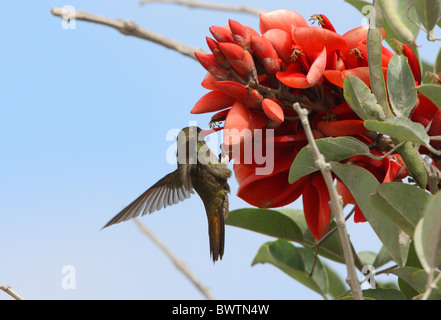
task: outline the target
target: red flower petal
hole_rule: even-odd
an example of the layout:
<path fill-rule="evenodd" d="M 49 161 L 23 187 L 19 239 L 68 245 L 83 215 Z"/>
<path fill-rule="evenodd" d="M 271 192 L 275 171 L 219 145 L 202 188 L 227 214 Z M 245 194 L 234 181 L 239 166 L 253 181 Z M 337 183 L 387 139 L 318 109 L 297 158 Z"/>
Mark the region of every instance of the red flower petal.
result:
<path fill-rule="evenodd" d="M 274 170 L 269 174 L 259 176 L 256 172 L 256 168 L 261 168 L 266 166 L 266 164 L 258 165 L 254 162 L 248 164 L 243 161 L 235 162 L 234 167 L 235 176 L 239 184 L 237 195 L 251 205 L 259 207 L 278 207 L 286 205 L 293 202 L 301 195 L 305 182 L 309 179 L 307 175 L 293 184 L 288 184 L 288 178 L 289 170 L 296 154 L 297 154 L 296 148 L 292 148 L 292 146 L 284 147 L 280 147 L 274 146 Z M 263 150 L 263 153 L 267 154 L 266 150 Z M 266 142 L 262 143 L 265 147 Z"/>
<path fill-rule="evenodd" d="M 361 210 L 358 205 L 355 207 L 354 216 L 354 222 L 357 223 L 366 222 L 367 220 L 363 214 Z"/>
<path fill-rule="evenodd" d="M 332 83 L 342 88 L 343 88 L 343 83 L 344 79 L 350 75 L 356 76 L 356 77 L 360 78 L 364 83 L 370 87 L 370 83 L 369 68 L 367 67 L 361 67 L 342 71 L 332 70 L 325 70 L 324 73 L 325 78 Z M 387 68 L 383 68 L 383 73 L 386 80 L 387 74 Z"/>
<path fill-rule="evenodd" d="M 310 53 L 320 53 L 324 46 L 330 52 L 334 52 L 337 50 L 343 50 L 348 48 L 347 43 L 344 37 L 334 32 L 318 27 L 296 27 L 292 32 L 293 39 L 295 44 L 299 45 L 304 48 L 307 53 L 308 57 Z"/>
<path fill-rule="evenodd" d="M 292 26 L 299 27 L 307 27 L 308 25 L 307 21 L 298 13 L 294 11 L 286 9 L 279 9 L 260 14 L 260 18 L 259 27 L 262 34 L 271 29 L 280 29 L 285 31 L 291 34 Z"/>
<path fill-rule="evenodd" d="M 408 62 L 411 69 L 414 77 L 418 84 L 422 83 L 421 82 L 421 71 L 420 64 L 418 60 L 418 59 L 413 51 L 409 45 L 403 44 L 403 55 L 408 58 Z"/>
<path fill-rule="evenodd" d="M 197 114 L 218 111 L 227 108 L 234 104 L 235 98 L 231 97 L 220 91 L 215 90 L 208 93 L 201 97 L 195 105 L 191 111 L 192 114 Z"/>
<path fill-rule="evenodd" d="M 262 104 L 262 108 L 266 115 L 272 120 L 278 122 L 283 122 L 284 120 L 284 113 L 282 107 L 276 102 L 270 99 L 263 99 Z"/>
<path fill-rule="evenodd" d="M 251 130 L 255 127 L 249 110 L 242 102 L 236 101 L 233 105 L 228 114 L 225 121 L 224 130 L 223 141 L 224 139 L 224 145 L 228 146 L 235 145 L 243 141 L 247 137 L 251 138 Z"/>
<path fill-rule="evenodd" d="M 329 30 L 333 32 L 337 32 L 336 31 L 329 19 L 323 14 L 321 14 L 319 15 L 322 20 L 320 23 L 321 27 L 325 29 Z"/>
<path fill-rule="evenodd" d="M 317 124 L 317 129 L 319 130 L 327 136 L 332 137 L 344 136 L 349 135 L 356 135 L 363 134 L 369 131 L 364 127 L 364 120 L 341 120 L 339 121 L 322 121 Z"/>
<path fill-rule="evenodd" d="M 287 64 L 291 64 L 291 55 L 293 51 L 292 48 L 293 43 L 292 39 L 291 34 L 283 30 L 277 29 L 271 29 L 263 34 L 263 37 L 269 40 L 276 51 L 281 60 Z"/>
<path fill-rule="evenodd" d="M 233 81 L 218 81 L 212 84 L 218 90 L 219 90 L 232 97 L 239 100 L 246 100 L 248 95 L 248 90 L 246 86 L 240 83 Z"/>
<path fill-rule="evenodd" d="M 306 222 L 314 238 L 319 239 L 324 236 L 329 227 L 331 218 L 331 210 L 329 205 L 330 197 L 324 180 L 320 172 L 315 173 L 310 175 L 310 179 L 304 188 L 303 194 L 303 205 Z"/>
<path fill-rule="evenodd" d="M 290 64 L 286 70 L 282 72 L 278 72 L 276 75 L 277 79 L 288 86 L 294 88 L 309 88 L 317 84 L 321 79 L 326 66 L 326 48 L 324 47 L 319 55 L 311 65 L 307 75 L 304 74 L 303 67 L 298 63 L 294 63 Z"/>
<path fill-rule="evenodd" d="M 288 68 L 284 71 L 277 72 L 276 76 L 279 81 L 290 87 L 302 89 L 311 87 L 311 85 L 307 82 L 305 73 L 303 68 L 300 63 L 293 63 L 288 66 Z"/>
<path fill-rule="evenodd" d="M 319 81 L 322 77 L 326 66 L 327 60 L 327 51 L 326 47 L 324 47 L 321 52 L 319 56 L 315 59 L 310 68 L 306 77 L 307 82 L 312 86 L 313 86 L 319 82 Z"/>

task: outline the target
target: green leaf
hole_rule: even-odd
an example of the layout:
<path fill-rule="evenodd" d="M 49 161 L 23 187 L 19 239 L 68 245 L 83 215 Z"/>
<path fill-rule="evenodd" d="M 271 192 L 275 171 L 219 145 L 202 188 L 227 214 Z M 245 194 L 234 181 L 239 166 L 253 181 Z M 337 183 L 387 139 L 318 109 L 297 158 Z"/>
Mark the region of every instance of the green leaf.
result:
<path fill-rule="evenodd" d="M 331 162 L 332 170 L 350 191 L 360 208 L 366 218 L 384 246 L 388 251 L 398 265 L 403 266 L 406 260 L 408 245 L 403 245 L 400 240 L 400 236 L 401 230 L 391 221 L 384 218 L 384 216 L 371 206 L 369 202 L 369 194 L 374 193 L 379 185 L 378 181 L 370 172 L 363 168 L 355 165 L 347 164 L 343 165 L 335 162 Z"/>
<path fill-rule="evenodd" d="M 320 259 L 317 259 L 312 276 L 309 275 L 312 269 L 314 258 L 314 253 L 304 248 L 299 248 L 284 240 L 277 240 L 277 241 L 265 243 L 260 248 L 252 263 L 253 266 L 259 263 L 269 263 L 277 267 L 288 275 L 324 297 L 325 297 L 328 292 L 328 279 L 326 271 Z"/>
<path fill-rule="evenodd" d="M 433 72 L 437 74 L 441 74 L 441 47 L 437 55 L 434 67 L 433 66 L 432 70 L 427 70 Z"/>
<path fill-rule="evenodd" d="M 226 221 L 227 225 L 238 227 L 270 236 L 296 242 L 315 251 L 314 245 L 315 241 L 307 226 L 303 211 L 292 209 L 267 209 L 247 208 L 245 209 L 239 209 L 231 211 Z M 344 258 L 339 236 L 338 232 L 334 232 L 320 245 L 318 253 L 327 258 L 340 263 L 344 263 Z M 331 222 L 330 228 L 335 227 L 335 222 Z"/>
<path fill-rule="evenodd" d="M 393 31 L 393 32 L 399 36 L 400 40 L 410 45 L 415 43 L 415 37 L 411 30 L 407 26 L 403 21 L 400 16 L 393 0 L 377 0 L 381 9 L 381 13 L 382 13 L 389 26 Z"/>
<path fill-rule="evenodd" d="M 392 108 L 396 116 L 402 118 L 408 118 L 415 105 L 417 98 L 417 92 L 415 89 L 415 80 L 411 69 L 405 56 L 399 55 L 395 55 L 391 59 L 388 65 L 387 74 L 387 87 Z"/>
<path fill-rule="evenodd" d="M 427 281 L 427 273 L 422 269 L 417 268 L 413 267 L 404 267 L 391 270 L 390 273 L 395 274 L 403 280 L 419 293 L 424 293 Z"/>
<path fill-rule="evenodd" d="M 374 1 L 371 7 L 372 12 L 376 14 L 373 17 L 371 16 L 367 38 L 367 50 L 370 82 L 372 91 L 376 98 L 378 103 L 382 108 L 387 118 L 393 117 L 393 114 L 389 104 L 387 93 L 386 85 L 383 72 L 382 61 L 383 54 L 382 51 L 382 31 L 383 19 L 381 5 L 380 1 Z"/>
<path fill-rule="evenodd" d="M 238 209 L 230 212 L 226 220 L 226 224 L 229 225 L 239 227 L 274 237 L 302 243 L 304 242 L 303 231 L 292 217 L 291 212 L 287 213 L 284 213 L 280 211 L 264 209 L 250 208 L 243 209 Z M 292 210 L 299 214 L 303 216 L 303 211 L 299 210 Z"/>
<path fill-rule="evenodd" d="M 439 108 L 441 109 L 441 85 L 431 84 L 424 84 L 416 87 L 418 91 L 424 95 L 430 100 Z M 441 66 L 438 67 L 441 68 Z"/>
<path fill-rule="evenodd" d="M 362 0 L 343 0 L 346 2 L 350 4 L 356 8 L 359 11 L 364 14 L 368 13 L 366 11 L 362 12 L 364 11 L 362 10 L 366 10 L 362 8 L 369 8 L 366 6 L 372 6 L 370 2 Z"/>
<path fill-rule="evenodd" d="M 345 137 L 329 138 L 324 138 L 316 140 L 317 147 L 327 162 L 332 161 L 341 161 L 356 155 L 370 155 L 369 148 L 365 144 L 354 138 L 343 136 Z M 308 148 L 304 146 L 297 155 L 290 169 L 288 181 L 292 184 L 299 179 L 304 176 L 319 170 Z"/>
<path fill-rule="evenodd" d="M 375 252 L 369 251 L 359 251 L 358 254 L 359 258 L 364 265 L 373 265 L 374 262 L 377 254 Z"/>
<path fill-rule="evenodd" d="M 438 191 L 428 202 L 423 217 L 418 224 L 415 233 L 415 249 L 421 263 L 427 273 L 432 273 L 437 267 L 441 267 L 441 191 Z"/>
<path fill-rule="evenodd" d="M 419 269 L 423 269 L 420 262 L 415 251 L 414 240 L 410 243 L 408 255 L 405 267 L 414 267 Z M 403 279 L 399 278 L 398 279 L 398 284 L 401 291 L 406 298 L 410 300 L 411 299 L 419 294 L 416 290 L 405 281 Z"/>
<path fill-rule="evenodd" d="M 416 183 L 423 189 L 425 189 L 427 185 L 428 179 L 424 164 L 420 154 L 416 149 L 411 142 L 407 141 L 404 144 L 397 148 L 398 153 L 400 154 L 409 171 L 410 174 Z M 402 141 L 396 138 L 392 138 L 393 143 L 398 146 Z"/>
<path fill-rule="evenodd" d="M 423 215 L 423 211 L 431 195 L 420 188 L 415 186 L 399 182 L 391 182 L 380 184 L 375 192 L 369 196 L 369 202 L 375 209 L 387 217 L 411 237 L 413 237 L 415 227 Z M 412 198 L 412 202 L 408 200 Z"/>
<path fill-rule="evenodd" d="M 329 294 L 333 297 L 337 297 L 344 293 L 348 290 L 348 288 L 345 284 L 345 283 L 335 271 L 330 268 L 327 264 L 323 263 L 324 266 L 326 270 L 328 278 L 328 282 Z"/>
<path fill-rule="evenodd" d="M 419 0 L 414 2 L 415 9 L 419 20 L 423 25 L 428 32 L 432 30 L 440 18 L 441 14 L 441 5 L 439 0 Z"/>
<path fill-rule="evenodd" d="M 408 141 L 420 144 L 429 147 L 430 139 L 425 130 L 424 126 L 419 123 L 412 121 L 408 119 L 396 118 L 392 118 L 384 121 L 370 120 L 366 120 L 363 125 L 369 130 L 376 131 L 385 135 L 399 139 Z"/>
<path fill-rule="evenodd" d="M 344 89 L 344 96 L 346 101 L 354 112 L 362 119 L 365 120 L 369 119 L 384 120 L 386 117 L 380 105 L 378 105 L 375 96 L 371 92 L 370 88 L 360 79 L 354 76 L 348 76 L 344 81 L 343 87 Z"/>
<path fill-rule="evenodd" d="M 374 289 L 370 289 L 364 290 L 362 291 L 364 297 L 369 298 L 376 300 L 405 300 L 404 296 L 403 295 L 399 290 L 395 289 L 387 289 L 378 288 Z"/>
<path fill-rule="evenodd" d="M 397 12 L 403 22 L 411 32 L 413 35 L 414 39 L 417 39 L 420 29 L 413 21 L 409 20 L 408 16 L 415 21 L 419 18 L 418 17 L 414 6 L 411 6 L 408 11 L 409 0 L 398 0 L 396 4 L 397 10 Z"/>
<path fill-rule="evenodd" d="M 372 265 L 376 268 L 378 268 L 384 265 L 392 260 L 392 258 L 387 250 L 383 245 L 380 250 L 376 256 L 374 261 Z"/>

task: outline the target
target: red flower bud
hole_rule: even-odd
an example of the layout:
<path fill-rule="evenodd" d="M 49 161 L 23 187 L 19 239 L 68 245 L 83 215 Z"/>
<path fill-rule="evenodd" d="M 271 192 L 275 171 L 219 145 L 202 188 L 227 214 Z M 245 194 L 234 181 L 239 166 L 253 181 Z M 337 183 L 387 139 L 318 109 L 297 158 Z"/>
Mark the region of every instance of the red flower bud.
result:
<path fill-rule="evenodd" d="M 211 38 L 207 37 L 206 38 L 207 44 L 211 51 L 212 51 L 213 55 L 220 66 L 225 69 L 229 69 L 231 66 L 230 62 L 228 60 L 225 56 L 220 50 L 217 42 Z"/>
<path fill-rule="evenodd" d="M 209 28 L 209 29 L 214 38 L 219 42 L 233 42 L 233 38 L 231 32 L 231 31 L 224 27 L 214 26 L 213 26 Z"/>
<path fill-rule="evenodd" d="M 259 57 L 262 61 L 265 68 L 270 74 L 275 75 L 276 72 L 280 71 L 280 65 L 278 56 L 275 50 L 270 41 L 263 37 L 259 36 L 254 36 L 250 39 L 252 40 L 253 50 Z"/>
<path fill-rule="evenodd" d="M 224 81 L 224 80 L 228 80 L 232 77 L 231 76 L 228 70 L 226 70 L 219 66 L 219 65 L 213 54 L 203 54 L 196 52 L 194 54 L 202 66 L 217 80 Z"/>
<path fill-rule="evenodd" d="M 251 38 L 253 36 L 258 36 L 259 34 L 253 29 L 249 27 L 245 26 L 234 20 L 230 19 L 229 22 L 229 27 L 230 27 L 233 39 L 233 42 L 252 53 L 253 47 L 252 49 Z"/>
<path fill-rule="evenodd" d="M 257 73 L 254 62 L 253 58 L 249 52 L 240 46 L 236 44 L 232 43 L 219 43 L 219 47 L 222 52 L 228 59 L 235 70 L 239 73 L 252 76 L 253 78 L 257 78 Z"/>
<path fill-rule="evenodd" d="M 284 113 L 282 107 L 276 102 L 270 99 L 265 98 L 267 99 L 263 99 L 262 104 L 262 108 L 266 116 L 272 120 L 278 122 L 283 122 L 284 120 Z"/>

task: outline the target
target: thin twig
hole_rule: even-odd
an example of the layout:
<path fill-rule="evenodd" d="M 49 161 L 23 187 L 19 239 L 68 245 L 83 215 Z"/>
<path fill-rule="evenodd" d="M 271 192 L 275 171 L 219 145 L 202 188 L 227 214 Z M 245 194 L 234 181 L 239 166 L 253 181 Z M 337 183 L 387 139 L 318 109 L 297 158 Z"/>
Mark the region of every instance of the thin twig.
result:
<path fill-rule="evenodd" d="M 313 273 L 316 263 L 319 251 L 321 244 L 333 234 L 338 228 L 337 225 L 330 230 L 321 238 L 315 242 L 314 247 L 316 248 L 315 251 L 314 258 L 309 276 L 312 277 Z M 351 210 L 349 214 L 345 217 L 345 221 L 347 221 L 354 212 L 356 207 L 354 206 Z"/>
<path fill-rule="evenodd" d="M 426 286 L 426 290 L 423 295 L 421 299 L 422 300 L 427 300 L 429 297 L 431 293 L 434 288 L 438 288 L 436 284 L 441 280 L 441 272 L 439 273 L 435 279 L 433 279 L 434 271 L 434 270 L 429 274 L 428 279 L 428 281 Z"/>
<path fill-rule="evenodd" d="M 363 300 L 363 296 L 359 284 L 357 277 L 352 249 L 346 227 L 341 196 L 338 193 L 334 185 L 330 164 L 326 162 L 324 157 L 320 152 L 315 141 L 308 119 L 308 111 L 301 107 L 299 103 L 294 103 L 293 107 L 299 116 L 303 126 L 308 142 L 308 147 L 315 161 L 315 163 L 320 170 L 325 181 L 330 197 L 330 206 L 336 220 L 341 242 L 348 275 L 346 281 L 351 289 L 353 296 L 355 300 Z"/>
<path fill-rule="evenodd" d="M 214 298 L 211 294 L 208 288 L 203 285 L 189 269 L 185 264 L 185 263 L 180 260 L 163 244 L 161 240 L 154 235 L 142 222 L 135 218 L 134 221 L 137 225 L 141 232 L 154 242 L 168 257 L 174 264 L 177 269 L 182 272 L 199 291 L 209 300 L 214 300 Z"/>
<path fill-rule="evenodd" d="M 202 48 L 190 46 L 186 44 L 147 29 L 141 27 L 131 20 L 115 19 L 83 11 L 70 10 L 63 8 L 54 8 L 50 11 L 54 16 L 58 16 L 67 21 L 74 19 L 84 21 L 91 22 L 111 27 L 117 30 L 123 34 L 147 40 L 176 51 L 191 58 L 196 59 L 194 52 L 206 53 Z"/>
<path fill-rule="evenodd" d="M 0 285 L 0 290 L 1 290 L 8 294 L 16 300 L 24 300 L 24 298 L 22 297 L 14 290 L 9 286 L 7 285 Z"/>
<path fill-rule="evenodd" d="M 258 15 L 266 11 L 264 10 L 254 8 L 244 5 L 229 5 L 214 3 L 198 1 L 188 0 L 141 0 L 139 4 L 146 4 L 154 2 L 170 3 L 182 5 L 187 6 L 191 8 L 201 8 L 213 10 L 219 10 L 226 11 L 239 12 L 246 13 L 254 15 Z"/>

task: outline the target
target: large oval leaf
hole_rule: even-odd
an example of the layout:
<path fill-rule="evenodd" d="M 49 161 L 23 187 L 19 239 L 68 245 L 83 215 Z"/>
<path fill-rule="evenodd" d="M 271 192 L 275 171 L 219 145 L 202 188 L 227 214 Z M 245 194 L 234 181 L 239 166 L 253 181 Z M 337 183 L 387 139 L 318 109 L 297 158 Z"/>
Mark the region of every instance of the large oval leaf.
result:
<path fill-rule="evenodd" d="M 424 84 L 417 87 L 417 90 L 424 95 L 434 103 L 437 107 L 441 109 L 441 85 L 431 84 Z M 441 58 L 440 59 L 440 69 L 441 67 Z M 441 50 L 439 56 L 441 57 Z"/>
<path fill-rule="evenodd" d="M 245 208 L 243 209 L 238 209 L 230 212 L 226 220 L 226 224 L 229 225 L 239 227 L 274 237 L 302 243 L 304 242 L 303 231 L 296 222 L 293 217 L 294 212 L 285 213 L 275 210 L 251 208 Z M 298 214 L 303 216 L 303 211 L 299 210 L 295 210 Z"/>
<path fill-rule="evenodd" d="M 238 227 L 277 238 L 296 242 L 306 247 L 313 248 L 315 243 L 315 239 L 310 232 L 306 223 L 303 211 L 292 209 L 267 209 L 247 208 L 245 209 L 239 209 L 231 211 L 226 221 L 227 225 Z M 327 258 L 340 263 L 344 263 L 344 258 L 339 236 L 338 232 L 333 232 L 326 240 L 322 242 L 319 248 L 319 254 Z M 336 224 L 331 222 L 330 229 Z M 358 269 L 363 266 L 357 265 Z"/>
<path fill-rule="evenodd" d="M 400 118 L 392 118 L 384 121 L 370 120 L 364 121 L 364 126 L 369 130 L 376 131 L 383 134 L 400 140 L 404 140 L 416 143 L 423 145 L 432 152 L 436 154 L 440 154 L 440 151 L 433 148 L 430 144 L 430 138 L 426 132 L 424 127 L 421 123 L 414 122 L 408 119 Z"/>
<path fill-rule="evenodd" d="M 415 105 L 417 98 L 417 92 L 415 89 L 415 80 L 411 69 L 405 56 L 395 55 L 391 59 L 388 65 L 387 76 L 387 88 L 392 109 L 396 116 L 402 118 L 408 118 Z"/>
<path fill-rule="evenodd" d="M 325 162 L 333 161 L 338 162 L 356 155 L 371 155 L 368 146 L 353 137 L 346 137 L 326 138 L 318 139 L 315 141 L 320 152 L 325 158 Z M 319 170 L 308 147 L 303 147 L 297 155 L 289 171 L 289 183 L 293 183 L 304 176 Z"/>
<path fill-rule="evenodd" d="M 311 251 L 304 248 L 299 248 L 284 240 L 277 240 L 277 241 L 265 243 L 260 248 L 252 263 L 253 266 L 259 263 L 269 263 L 277 267 L 288 275 L 319 294 L 324 297 L 326 297 L 328 290 L 328 279 L 326 270 L 320 260 L 321 259 L 317 259 L 312 276 L 310 276 L 314 259 L 314 253 Z"/>
<path fill-rule="evenodd" d="M 369 197 L 370 204 L 379 212 L 386 216 L 411 237 L 413 237 L 415 227 L 423 215 L 424 208 L 431 197 L 431 195 L 420 188 L 415 186 L 399 182 L 391 182 L 389 183 L 384 183 L 379 185 L 375 193 L 371 194 Z M 408 200 L 412 198 L 412 202 Z"/>
<path fill-rule="evenodd" d="M 367 170 L 359 166 L 348 164 L 343 165 L 339 163 L 331 162 L 332 170 L 350 191 L 360 208 L 366 218 L 384 246 L 398 265 L 403 266 L 407 256 L 408 244 L 401 244 L 400 237 L 401 230 L 392 221 L 385 219 L 383 215 L 371 206 L 369 202 L 369 195 L 375 192 L 379 184 L 378 180 Z"/>
<path fill-rule="evenodd" d="M 370 88 L 360 79 L 354 76 L 348 76 L 344 81 L 343 85 L 344 91 L 344 96 L 346 101 L 351 108 L 361 119 L 366 120 L 370 119 L 379 120 L 384 120 L 386 117 L 380 105 L 378 105 L 375 96 L 371 92 Z"/>
<path fill-rule="evenodd" d="M 437 267 L 441 267 L 441 191 L 433 196 L 427 204 L 423 217 L 420 222 L 419 222 L 415 231 L 415 249 L 422 265 L 427 273 L 432 273 Z"/>
<path fill-rule="evenodd" d="M 433 29 L 440 18 L 441 14 L 441 4 L 439 0 L 419 0 L 414 2 L 415 10 L 420 21 L 428 32 Z"/>

